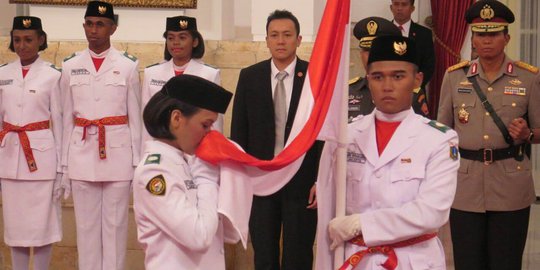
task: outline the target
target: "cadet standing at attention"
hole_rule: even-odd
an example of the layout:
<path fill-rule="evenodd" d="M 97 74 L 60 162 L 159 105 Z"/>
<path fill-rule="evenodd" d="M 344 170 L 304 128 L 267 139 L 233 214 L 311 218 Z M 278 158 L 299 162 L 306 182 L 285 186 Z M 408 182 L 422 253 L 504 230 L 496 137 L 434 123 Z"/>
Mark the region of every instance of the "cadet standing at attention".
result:
<path fill-rule="evenodd" d="M 166 30 L 162 35 L 166 39 L 165 46 L 164 57 L 166 61 L 149 66 L 144 71 L 144 78 L 142 86 L 142 111 L 149 100 L 156 92 L 160 91 L 164 84 L 172 77 L 182 74 L 189 74 L 198 76 L 220 85 L 221 82 L 219 69 L 214 68 L 204 64 L 201 59 L 205 52 L 205 47 L 203 37 L 197 29 L 197 23 L 195 18 L 186 16 L 167 17 L 166 24 Z M 220 114 L 213 128 L 221 132 L 223 131 L 223 114 Z M 143 127 L 143 143 L 151 138 Z"/>
<path fill-rule="evenodd" d="M 76 53 L 64 60 L 61 85 L 64 96 L 64 132 L 63 165 L 67 167 L 72 188 L 77 231 L 77 243 L 79 259 L 79 270 L 123 270 L 126 251 L 127 237 L 128 211 L 131 181 L 133 177 L 134 167 L 139 163 L 141 126 L 140 105 L 140 85 L 136 59 L 128 54 L 117 50 L 111 46 L 110 38 L 117 28 L 114 18 L 113 5 L 99 1 L 89 1 L 83 25 L 88 43 L 88 49 Z"/>
<path fill-rule="evenodd" d="M 472 30 L 472 44 L 479 58 L 470 62 L 463 62 L 448 69 L 442 84 L 438 118 L 441 122 L 454 128 L 458 133 L 461 142 L 460 149 L 461 159 L 456 196 L 450 215 L 450 224 L 456 269 L 521 269 L 522 259 L 529 224 L 530 206 L 535 200 L 530 155 L 530 143 L 538 143 L 540 123 L 540 94 L 538 69 L 522 62 L 512 60 L 505 54 L 504 50 L 510 39 L 507 26 L 514 21 L 514 15 L 511 10 L 499 1 L 482 0 L 475 3 L 468 10 L 465 17 Z"/>
<path fill-rule="evenodd" d="M 0 175 L 2 190 L 2 200 L 4 224 L 4 242 L 11 248 L 12 270 L 29 270 L 30 254 L 33 253 L 33 270 L 48 270 L 52 248 L 52 243 L 60 241 L 62 237 L 60 214 L 61 147 L 62 127 L 61 102 L 59 83 L 61 73 L 56 67 L 40 58 L 39 53 L 47 48 L 47 35 L 43 30 L 40 18 L 28 16 L 19 16 L 14 18 L 9 49 L 17 54 L 18 58 L 14 61 L 0 67 L 0 152 Z"/>

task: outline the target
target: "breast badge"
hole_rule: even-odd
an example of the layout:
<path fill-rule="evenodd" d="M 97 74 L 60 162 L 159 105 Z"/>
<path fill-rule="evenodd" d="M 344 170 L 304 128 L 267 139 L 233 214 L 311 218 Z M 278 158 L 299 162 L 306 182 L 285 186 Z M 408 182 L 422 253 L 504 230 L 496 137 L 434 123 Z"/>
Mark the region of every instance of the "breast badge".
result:
<path fill-rule="evenodd" d="M 465 110 L 462 106 L 458 112 L 458 118 L 459 122 L 463 124 L 467 124 L 469 121 L 469 119 L 470 113 Z"/>
<path fill-rule="evenodd" d="M 165 195 L 166 189 L 166 183 L 164 178 L 163 175 L 158 175 L 154 177 L 147 183 L 146 188 L 150 193 L 154 195 L 161 196 Z"/>

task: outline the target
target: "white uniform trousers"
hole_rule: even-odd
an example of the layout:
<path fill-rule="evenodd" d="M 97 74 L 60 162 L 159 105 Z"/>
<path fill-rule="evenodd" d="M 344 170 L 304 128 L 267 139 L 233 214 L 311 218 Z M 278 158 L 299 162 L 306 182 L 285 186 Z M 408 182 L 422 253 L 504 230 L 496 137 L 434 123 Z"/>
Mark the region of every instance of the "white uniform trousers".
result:
<path fill-rule="evenodd" d="M 131 181 L 93 182 L 86 181 L 72 180 L 72 189 L 76 221 L 79 270 L 124 270 L 124 266 L 127 241 L 128 212 Z"/>

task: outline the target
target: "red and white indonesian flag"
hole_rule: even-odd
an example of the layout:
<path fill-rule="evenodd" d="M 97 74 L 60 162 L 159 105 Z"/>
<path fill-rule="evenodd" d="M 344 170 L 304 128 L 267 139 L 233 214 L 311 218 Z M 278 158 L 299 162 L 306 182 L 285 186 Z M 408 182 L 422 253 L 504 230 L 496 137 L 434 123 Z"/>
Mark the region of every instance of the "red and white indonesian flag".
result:
<path fill-rule="evenodd" d="M 262 196 L 274 193 L 280 189 L 294 176 L 301 164 L 305 154 L 317 138 L 325 140 L 337 138 L 340 122 L 347 120 L 339 117 L 342 111 L 343 95 L 347 90 L 349 59 L 349 20 L 350 0 L 328 0 L 326 6 L 314 46 L 296 114 L 289 138 L 283 151 L 272 160 L 259 160 L 248 154 L 231 141 L 227 140 L 221 133 L 214 131 L 210 132 L 203 140 L 197 150 L 196 155 L 202 159 L 214 164 L 219 164 L 221 170 L 219 211 L 224 216 L 225 234 L 226 241 L 235 243 L 241 240 L 246 247 L 249 216 L 253 194 Z"/>

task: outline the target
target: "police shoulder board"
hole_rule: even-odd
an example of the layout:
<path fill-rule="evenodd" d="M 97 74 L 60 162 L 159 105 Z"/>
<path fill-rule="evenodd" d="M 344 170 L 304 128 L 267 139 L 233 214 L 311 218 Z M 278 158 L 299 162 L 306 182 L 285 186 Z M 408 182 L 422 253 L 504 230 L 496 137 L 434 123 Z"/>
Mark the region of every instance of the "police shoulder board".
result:
<path fill-rule="evenodd" d="M 469 66 L 470 65 L 470 61 L 463 61 L 461 62 L 449 67 L 447 70 L 447 72 L 451 72 L 462 68 L 465 67 Z"/>
<path fill-rule="evenodd" d="M 539 68 L 524 62 L 520 61 L 516 61 L 515 64 L 517 66 L 523 69 L 527 70 L 532 73 L 535 74 L 537 74 L 539 72 Z"/>

